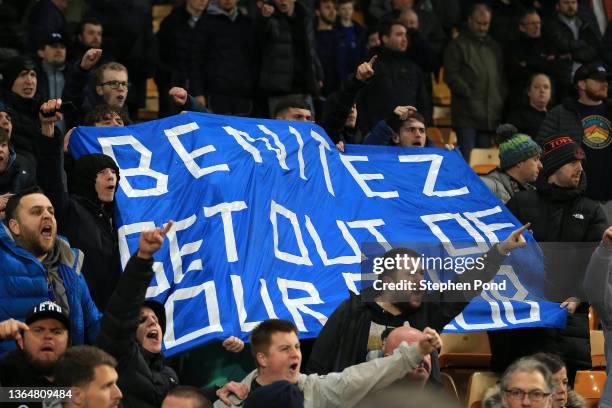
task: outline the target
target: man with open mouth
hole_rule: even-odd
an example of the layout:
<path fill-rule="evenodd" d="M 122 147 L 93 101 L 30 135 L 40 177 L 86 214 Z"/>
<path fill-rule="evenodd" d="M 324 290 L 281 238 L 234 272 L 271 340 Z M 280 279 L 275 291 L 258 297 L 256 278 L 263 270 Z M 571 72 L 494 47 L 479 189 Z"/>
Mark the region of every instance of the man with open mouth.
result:
<path fill-rule="evenodd" d="M 72 249 L 65 239 L 57 236 L 57 225 L 52 204 L 39 188 L 34 187 L 15 193 L 8 201 L 5 209 L 6 217 L 0 228 L 0 303 L 0 321 L 12 318 L 24 321 L 28 310 L 33 303 L 51 300 L 58 304 L 69 316 L 69 327 L 72 344 L 76 345 L 94 341 L 98 334 L 100 314 L 91 298 L 81 271 L 83 254 L 77 249 Z M 4 341 L 0 343 L 0 356 L 15 348 L 14 342 Z"/>
<path fill-rule="evenodd" d="M 3 386 L 36 387 L 51 387 L 53 383 L 53 373 L 55 366 L 66 350 L 69 344 L 69 333 L 70 323 L 69 318 L 64 309 L 56 303 L 49 301 L 45 301 L 32 307 L 25 319 L 25 323 L 11 318 L 0 323 L 0 340 L 14 340 L 18 345 L 18 349 L 12 351 L 0 361 L 0 382 Z"/>
<path fill-rule="evenodd" d="M 284 381 L 296 385 L 303 395 L 305 408 L 330 407 L 347 408 L 355 405 L 370 393 L 381 390 L 416 369 L 424 357 L 442 346 L 442 340 L 436 331 L 427 327 L 418 342 L 409 346 L 404 340 L 389 356 L 346 368 L 341 372 L 330 373 L 326 375 L 311 374 L 307 375 L 300 372 L 302 357 L 297 329 L 291 321 L 271 319 L 262 322 L 252 331 L 250 337 L 252 354 L 258 368 L 244 378 L 240 384 L 234 383 L 227 384 L 216 393 L 219 399 L 213 406 L 217 408 L 242 406 L 240 399 L 244 399 L 250 392 L 280 381 Z M 246 406 L 249 407 L 249 399 L 246 399 Z"/>
<path fill-rule="evenodd" d="M 40 161 L 39 166 L 39 182 L 48 195 L 55 209 L 59 233 L 67 237 L 71 244 L 83 251 L 85 255 L 83 266 L 84 276 L 94 301 L 99 310 L 104 310 L 109 299 L 120 277 L 121 269 L 118 240 L 114 222 L 115 196 L 120 180 L 119 168 L 112 157 L 102 154 L 91 154 L 83 155 L 74 162 L 71 173 L 68 193 L 62 182 L 62 162 L 63 138 L 54 131 L 54 123 L 63 116 L 59 112 L 62 105 L 62 99 L 52 99 L 42 105 L 40 118 L 43 137 L 39 137 L 38 144 Z"/>

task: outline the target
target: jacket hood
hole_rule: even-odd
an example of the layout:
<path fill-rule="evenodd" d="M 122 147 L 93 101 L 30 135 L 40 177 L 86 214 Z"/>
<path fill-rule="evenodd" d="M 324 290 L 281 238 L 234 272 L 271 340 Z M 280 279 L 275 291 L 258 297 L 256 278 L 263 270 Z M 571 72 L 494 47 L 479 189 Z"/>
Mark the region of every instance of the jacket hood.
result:
<path fill-rule="evenodd" d="M 117 184 L 115 190 L 117 189 L 120 177 L 118 166 L 112 158 L 106 155 L 105 154 L 87 154 L 82 156 L 75 162 L 72 174 L 71 187 L 71 192 L 83 197 L 96 204 L 102 204 L 95 189 L 95 183 L 98 172 L 106 168 L 110 168 L 116 171 L 117 179 Z"/>

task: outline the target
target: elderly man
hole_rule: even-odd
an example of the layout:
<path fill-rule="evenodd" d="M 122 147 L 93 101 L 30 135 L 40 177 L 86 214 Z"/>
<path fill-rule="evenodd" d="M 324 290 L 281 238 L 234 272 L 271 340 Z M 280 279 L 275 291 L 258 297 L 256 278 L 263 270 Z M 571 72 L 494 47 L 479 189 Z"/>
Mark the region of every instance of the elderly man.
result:
<path fill-rule="evenodd" d="M 415 328 L 408 326 L 401 326 L 390 332 L 385 341 L 384 352 L 385 357 L 392 354 L 395 349 L 404 341 L 410 345 L 418 343 L 424 335 L 423 332 Z M 419 386 L 424 387 L 430 377 L 432 369 L 432 354 L 423 357 L 421 363 L 405 376 L 403 380 Z"/>

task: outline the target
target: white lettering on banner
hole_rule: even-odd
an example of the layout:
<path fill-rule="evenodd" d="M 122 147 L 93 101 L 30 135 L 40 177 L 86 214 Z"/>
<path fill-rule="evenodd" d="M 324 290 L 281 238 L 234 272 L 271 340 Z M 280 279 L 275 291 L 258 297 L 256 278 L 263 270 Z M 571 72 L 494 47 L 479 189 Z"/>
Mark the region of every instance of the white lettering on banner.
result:
<path fill-rule="evenodd" d="M 499 213 L 502 211 L 499 205 L 490 209 L 474 212 L 467 212 L 463 213 L 465 217 L 471 221 L 484 233 L 487 238 L 491 243 L 495 243 L 499 242 L 499 238 L 497 236 L 494 232 L 500 230 L 510 228 L 515 228 L 514 224 L 510 223 L 504 223 L 486 224 L 479 219 L 481 218 L 495 214 Z"/>
<path fill-rule="evenodd" d="M 224 331 L 220 319 L 219 309 L 215 285 L 214 281 L 209 281 L 193 287 L 182 288 L 174 290 L 167 299 L 165 304 L 167 325 L 164 337 L 164 343 L 166 348 L 174 347 L 210 333 Z M 198 296 L 204 291 L 204 298 L 209 325 L 176 338 L 174 328 L 174 311 L 176 302 L 191 299 L 198 301 Z M 201 322 L 203 319 L 185 319 L 189 322 L 194 323 Z M 190 309 L 201 311 L 202 307 L 199 305 Z"/>
<path fill-rule="evenodd" d="M 206 217 L 211 217 L 221 212 L 221 216 L 225 240 L 226 255 L 228 262 L 234 262 L 238 261 L 238 256 L 236 246 L 235 237 L 232 219 L 232 212 L 237 211 L 241 211 L 247 208 L 245 201 L 236 201 L 232 202 L 221 203 L 211 207 L 204 207 L 204 213 Z"/>
<path fill-rule="evenodd" d="M 151 168 L 152 152 L 148 149 L 132 135 L 108 137 L 97 138 L 103 153 L 111 157 L 117 164 L 120 168 L 121 177 L 119 181 L 119 185 L 128 197 L 136 197 L 157 196 L 162 195 L 168 192 L 168 175 L 156 171 Z M 119 146 L 121 145 L 129 145 L 140 154 L 139 164 L 137 168 L 121 168 L 120 163 L 115 156 L 113 146 Z M 147 189 L 136 189 L 131 186 L 127 178 L 136 176 L 146 176 L 156 179 L 156 187 Z"/>
<path fill-rule="evenodd" d="M 429 227 L 431 231 L 440 241 L 450 256 L 463 256 L 481 253 L 488 251 L 489 248 L 481 234 L 464 218 L 458 213 L 443 213 L 439 214 L 424 215 L 420 217 L 425 224 Z M 473 238 L 476 243 L 476 246 L 456 249 L 449 238 L 435 222 L 445 221 L 447 220 L 454 220 Z"/>
<path fill-rule="evenodd" d="M 228 164 L 222 164 L 206 167 L 200 167 L 194 160 L 208 153 L 215 152 L 216 148 L 212 145 L 207 145 L 188 153 L 184 146 L 179 139 L 179 136 L 193 132 L 199 129 L 198 125 L 194 122 L 191 122 L 184 125 L 180 125 L 169 129 L 165 129 L 164 132 L 170 143 L 181 159 L 190 173 L 197 179 L 205 175 L 219 171 L 230 171 Z"/>
<path fill-rule="evenodd" d="M 156 227 L 153 221 L 149 221 L 123 225 L 117 230 L 122 268 L 124 270 L 131 256 L 131 252 L 127 242 L 127 236 L 130 235 L 140 233 L 146 230 L 154 229 Z M 148 287 L 146 294 L 146 298 L 154 297 L 171 288 L 165 273 L 162 262 L 154 262 L 152 268 L 155 274 L 155 278 L 157 285 Z"/>
<path fill-rule="evenodd" d="M 295 264 L 313 266 L 312 262 L 309 257 L 308 251 L 304 242 L 296 214 L 272 200 L 271 205 L 270 219 L 273 229 L 274 251 L 275 257 L 284 261 Z M 300 256 L 281 251 L 279 248 L 279 235 L 278 230 L 277 213 L 288 219 L 291 223 L 298 246 L 300 252 Z"/>
<path fill-rule="evenodd" d="M 361 261 L 361 252 L 358 244 L 354 238 L 350 233 L 345 223 L 340 220 L 336 220 L 336 223 L 341 232 L 344 239 L 353 251 L 353 255 L 341 256 L 329 259 L 327 253 L 324 248 L 320 237 L 311 221 L 310 217 L 306 215 L 305 218 L 306 220 L 305 224 L 307 229 L 315 244 L 318 253 L 322 261 L 325 266 L 341 264 L 359 264 Z"/>
<path fill-rule="evenodd" d="M 387 251 L 391 250 L 393 248 L 386 239 L 376 228 L 385 225 L 384 220 L 380 219 L 372 219 L 370 220 L 361 220 L 351 221 L 347 223 L 350 228 L 365 228 L 369 233 L 373 235 L 378 243 Z"/>
<path fill-rule="evenodd" d="M 247 134 L 246 132 L 238 130 L 230 126 L 224 126 L 223 128 L 229 135 L 233 136 L 238 143 L 244 150 L 252 155 L 255 162 L 258 163 L 263 163 L 261 155 L 258 149 L 246 141 L 248 140 L 254 143 L 254 139 Z"/>
<path fill-rule="evenodd" d="M 305 173 L 305 165 L 303 156 L 303 152 L 304 144 L 303 139 L 300 133 L 293 127 L 289 125 L 289 132 L 293 134 L 296 138 L 298 145 L 298 153 L 297 151 L 299 170 L 300 176 L 303 180 L 307 180 Z"/>
<path fill-rule="evenodd" d="M 250 332 L 262 321 L 251 322 L 247 322 L 247 313 L 244 304 L 244 298 L 242 281 L 240 276 L 236 275 L 230 275 L 232 283 L 232 287 L 238 314 L 241 331 L 246 332 Z M 265 280 L 260 279 L 261 288 L 260 293 L 268 315 L 268 319 L 277 319 L 278 317 L 274 311 L 270 297 L 267 288 Z"/>
<path fill-rule="evenodd" d="M 368 162 L 369 160 L 367 156 L 354 156 L 341 154 L 339 156 L 343 164 L 353 178 L 357 183 L 367 197 L 380 197 L 386 199 L 399 197 L 399 193 L 395 190 L 391 191 L 373 191 L 366 182 L 370 180 L 383 180 L 384 176 L 379 173 L 368 174 L 366 173 L 359 173 L 352 163 L 353 162 Z"/>
<path fill-rule="evenodd" d="M 264 279 L 260 279 L 261 288 L 260 293 L 267 313 L 270 319 L 278 319 L 278 318 L 274 310 L 274 308 L 268 291 L 266 282 Z"/>
<path fill-rule="evenodd" d="M 189 228 L 196 222 L 197 218 L 195 214 L 183 220 L 175 221 L 173 226 L 166 235 L 169 241 L 170 253 L 170 259 L 173 266 L 174 280 L 174 284 L 179 284 L 188 272 L 196 270 L 202 270 L 202 262 L 200 258 L 192 261 L 184 273 L 183 270 L 182 258 L 187 255 L 196 253 L 199 250 L 203 240 L 199 240 L 194 242 L 185 243 L 184 245 L 179 247 L 177 236 L 178 232 Z"/>
<path fill-rule="evenodd" d="M 269 150 L 273 150 L 276 154 L 280 167 L 285 170 L 290 170 L 286 163 L 286 149 L 284 145 L 281 141 L 277 134 L 273 132 L 263 125 L 258 125 L 258 128 L 263 132 L 267 134 L 272 137 L 275 143 L 278 148 L 276 149 L 269 148 Z M 265 145 L 269 146 L 269 142 Z"/>
<path fill-rule="evenodd" d="M 434 190 L 436 182 L 443 159 L 443 156 L 435 154 L 425 154 L 423 155 L 399 155 L 399 161 L 405 163 L 418 163 L 431 161 L 431 163 L 425 182 L 423 193 L 428 196 L 449 197 L 469 194 L 469 189 L 465 186 L 459 189 L 448 190 L 444 191 L 436 191 Z"/>
<path fill-rule="evenodd" d="M 342 275 L 349 290 L 357 295 L 360 293 L 355 283 L 355 282 L 368 281 L 374 281 L 378 279 L 378 275 L 371 273 L 364 274 L 360 273 L 349 273 L 343 272 Z"/>
<path fill-rule="evenodd" d="M 502 301 L 504 308 L 506 319 L 512 324 L 516 324 L 534 322 L 541 320 L 540 311 L 540 307 L 537 302 L 525 300 L 528 294 L 527 289 L 523 286 L 511 265 L 501 265 L 500 269 L 497 276 L 507 276 L 506 283 L 509 279 L 514 286 L 516 290 L 515 294 L 510 298 L 499 293 L 499 291 L 495 289 L 491 289 L 492 296 Z M 529 317 L 521 319 L 516 319 L 513 306 L 510 301 L 520 301 L 530 306 Z"/>
<path fill-rule="evenodd" d="M 489 296 L 484 290 L 481 295 L 485 302 L 479 302 L 479 305 L 483 305 L 487 302 L 491 310 L 491 316 L 492 322 L 487 322 L 475 324 L 470 324 L 466 322 L 462 313 L 461 313 L 455 317 L 455 322 L 462 328 L 468 330 L 484 330 L 492 328 L 504 327 L 508 326 L 502 321 L 501 317 L 500 308 L 497 302 Z M 436 270 L 431 269 L 427 271 L 430 281 L 437 283 L 441 283 L 440 279 Z M 447 325 L 446 327 L 450 329 L 456 330 L 456 327 Z"/>
<path fill-rule="evenodd" d="M 326 139 L 313 130 L 311 130 L 311 137 L 319 142 L 319 149 L 321 165 L 323 169 L 324 177 L 327 189 L 329 193 L 333 196 L 335 196 L 335 194 L 331 180 L 327 159 L 325 150 L 331 151 L 331 149 Z"/>
<path fill-rule="evenodd" d="M 321 326 L 324 326 L 328 318 L 322 314 L 311 309 L 307 305 L 323 304 L 323 303 L 317 290 L 311 282 L 296 281 L 277 278 L 278 287 L 281 293 L 283 302 L 292 316 L 298 330 L 303 332 L 307 331 L 301 313 L 310 315 L 317 319 L 320 322 Z M 293 299 L 289 299 L 288 293 L 288 289 L 295 289 L 307 292 L 310 296 L 306 297 Z"/>

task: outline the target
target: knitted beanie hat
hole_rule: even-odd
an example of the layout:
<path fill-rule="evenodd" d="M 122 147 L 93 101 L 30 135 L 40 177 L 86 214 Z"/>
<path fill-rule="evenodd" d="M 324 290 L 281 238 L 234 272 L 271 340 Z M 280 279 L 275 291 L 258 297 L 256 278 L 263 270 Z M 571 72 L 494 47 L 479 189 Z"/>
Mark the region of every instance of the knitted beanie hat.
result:
<path fill-rule="evenodd" d="M 502 141 L 499 145 L 500 168 L 504 170 L 512 167 L 518 163 L 541 154 L 542 150 L 538 144 L 528 135 L 520 133 L 513 125 L 507 124 L 499 126 L 496 132 Z"/>
<path fill-rule="evenodd" d="M 585 157 L 584 151 L 578 146 L 570 136 L 553 136 L 546 139 L 542 142 L 543 154 L 541 159 L 543 167 L 541 175 L 545 180 L 563 166 L 576 160 L 583 160 Z"/>
<path fill-rule="evenodd" d="M 20 73 L 25 70 L 36 70 L 36 65 L 33 59 L 27 56 L 19 56 L 8 59 L 2 67 L 2 86 L 6 89 L 10 90 Z"/>
<path fill-rule="evenodd" d="M 103 154 L 95 153 L 97 154 L 87 154 L 82 156 L 75 162 L 72 174 L 71 192 L 84 197 L 96 203 L 98 202 L 98 195 L 95 189 L 95 183 L 98 172 L 106 168 L 114 169 L 117 176 L 117 186 L 119 181 L 119 168 L 111 157 Z"/>

